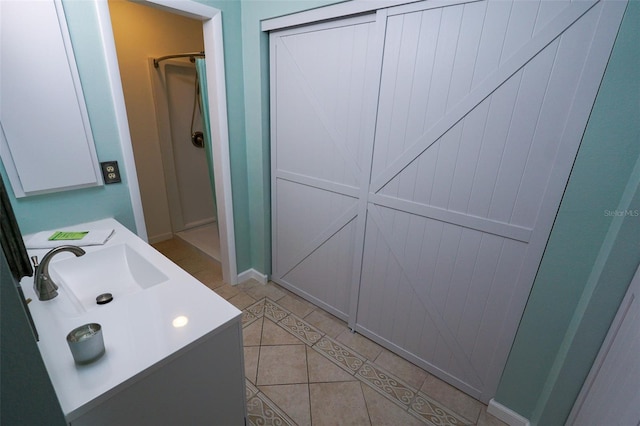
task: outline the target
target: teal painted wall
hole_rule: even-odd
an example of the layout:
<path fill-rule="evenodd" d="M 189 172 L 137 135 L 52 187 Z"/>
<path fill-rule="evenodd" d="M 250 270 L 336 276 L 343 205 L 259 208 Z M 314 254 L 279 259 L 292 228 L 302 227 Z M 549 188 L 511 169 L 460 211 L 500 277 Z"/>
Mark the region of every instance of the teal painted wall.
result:
<path fill-rule="evenodd" d="M 260 26 L 262 20 L 339 2 L 344 0 L 288 0 L 242 0 L 242 30 L 244 77 L 244 96 L 246 127 L 247 169 L 249 186 L 248 199 L 248 207 L 251 237 L 251 260 L 253 268 L 264 273 L 271 273 L 270 165 L 269 98 L 269 61 L 268 34 L 261 31 Z"/>
<path fill-rule="evenodd" d="M 247 169 L 247 148 L 245 130 L 245 117 L 243 69 L 243 57 L 242 52 L 243 46 L 241 22 L 241 2 L 237 0 L 195 0 L 201 3 L 221 10 L 222 15 L 227 104 L 229 139 L 229 149 L 233 203 L 237 266 L 238 273 L 254 267 L 251 257 L 251 247 L 254 241 L 250 225 L 249 202 L 249 189 L 250 185 Z"/>
<path fill-rule="evenodd" d="M 633 170 L 640 153 L 640 83 L 637 72 L 640 68 L 640 2 L 631 1 L 627 11 L 546 251 L 495 399 L 538 424 L 561 424 L 568 413 L 639 261 L 640 219 L 630 216 L 624 218 L 621 230 L 605 256 L 598 258 L 598 253 L 615 218 L 604 213 L 618 208 L 625 186 L 634 179 Z M 289 1 L 261 0 L 198 0 L 222 11 L 224 34 L 232 182 L 238 271 L 253 268 L 262 272 L 270 271 L 270 201 L 268 36 L 260 31 L 260 20 L 338 2 L 329 0 Z M 104 60 L 98 47 L 100 43 L 94 2 L 65 0 L 64 4 L 84 90 L 99 159 L 123 161 Z M 113 216 L 130 229 L 135 229 L 126 176 L 123 170 L 123 183 L 106 186 L 11 200 L 21 228 L 25 233 Z M 636 194 L 629 209 L 640 209 L 640 195 Z M 0 164 L 0 171 L 7 182 L 5 167 Z M 592 273 L 597 265 L 599 272 L 595 281 Z"/>
<path fill-rule="evenodd" d="M 569 411 L 640 258 L 636 244 L 640 233 L 640 220 L 627 216 L 608 257 L 602 261 L 600 276 L 588 301 L 583 296 L 599 251 L 614 218 L 602 213 L 617 208 L 639 154 L 640 92 L 637 74 L 629 71 L 640 69 L 638 48 L 640 23 L 640 3 L 632 2 L 627 10 L 622 27 L 541 266 L 496 396 L 497 401 L 539 424 L 561 424 Z M 260 31 L 260 20 L 336 2 L 328 0 L 300 1 L 244 0 L 240 1 L 198 0 L 222 10 L 224 34 L 231 163 L 238 271 L 254 268 L 262 272 L 270 271 L 270 201 L 268 36 Z M 96 46 L 100 45 L 94 2 L 64 1 L 94 135 L 99 159 L 123 161 L 104 60 Z M 123 171 L 123 183 L 119 184 L 12 200 L 22 231 L 30 232 L 113 216 L 135 232 L 126 175 Z M 636 195 L 630 209 L 640 209 L 640 201 Z M 6 180 L 5 168 L 0 165 L 0 171 Z"/>
<path fill-rule="evenodd" d="M 238 270 L 243 271 L 252 267 L 248 203 L 244 108 L 240 1 L 201 0 L 201 2 L 222 10 L 225 51 L 225 69 L 227 80 L 228 115 L 235 229 L 236 233 L 237 261 Z M 109 90 L 106 64 L 100 49 L 100 37 L 95 5 L 94 1 L 73 1 L 65 0 L 64 6 L 87 105 L 99 161 L 116 160 L 123 164 L 121 145 L 116 124 L 114 107 Z M 128 187 L 126 172 L 121 168 L 123 183 L 94 188 L 82 189 L 16 199 L 10 190 L 11 201 L 22 230 L 26 233 L 109 217 L 113 217 L 135 232 L 135 225 Z M 0 172 L 8 183 L 4 165 L 0 165 Z"/>
<path fill-rule="evenodd" d="M 238 272 L 252 268 L 263 273 L 269 273 L 271 268 L 270 179 L 269 132 L 269 70 L 268 35 L 260 30 L 261 20 L 309 9 L 344 0 L 195 0 L 222 11 L 229 132 L 235 232 Z"/>
<path fill-rule="evenodd" d="M 495 398 L 500 403 L 529 419 L 533 425 L 562 425 L 568 415 L 640 260 L 640 219 L 633 212 L 640 212 L 640 195 L 638 191 L 640 168 L 640 52 L 640 2 L 630 0 L 562 202 L 540 267 Z"/>
<path fill-rule="evenodd" d="M 100 49 L 100 37 L 95 6 L 93 2 L 63 1 L 67 20 L 82 83 L 99 161 L 117 160 L 122 166 L 123 159 L 112 100 L 109 89 L 106 65 Z M 121 168 L 123 183 L 16 199 L 10 187 L 9 194 L 22 232 L 26 233 L 110 217 L 114 218 L 133 231 L 136 230 L 125 171 Z M 0 169 L 5 182 L 9 183 L 3 163 Z M 73 159 L 70 159 L 69 167 L 73 167 Z"/>
<path fill-rule="evenodd" d="M 270 230 L 268 80 L 268 36 L 260 31 L 260 20 L 336 2 L 331 0 L 287 1 L 229 0 L 196 0 L 222 11 L 231 169 L 238 272 L 252 268 L 265 273 L 270 272 Z M 118 134 L 113 103 L 109 92 L 106 65 L 101 51 L 95 2 L 64 0 L 64 6 L 88 109 L 99 161 L 115 160 L 123 164 L 121 144 Z M 10 192 L 11 199 L 22 230 L 26 233 L 109 217 L 113 217 L 135 232 L 135 226 L 126 173 L 121 166 L 123 183 L 16 199 Z M 0 172 L 8 182 L 4 166 L 0 164 Z"/>

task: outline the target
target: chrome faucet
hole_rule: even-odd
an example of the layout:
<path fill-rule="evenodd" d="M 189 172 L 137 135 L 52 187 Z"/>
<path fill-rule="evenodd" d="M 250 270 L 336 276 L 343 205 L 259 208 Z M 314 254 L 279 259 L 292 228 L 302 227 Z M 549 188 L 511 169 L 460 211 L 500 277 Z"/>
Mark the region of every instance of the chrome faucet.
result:
<path fill-rule="evenodd" d="M 79 247 L 71 245 L 63 245 L 55 248 L 46 253 L 39 265 L 37 256 L 34 256 L 30 259 L 33 261 L 35 269 L 34 280 L 34 285 L 33 287 L 38 299 L 43 301 L 53 299 L 58 295 L 57 291 L 58 287 L 49 274 L 48 268 L 50 260 L 57 254 L 63 252 L 71 252 L 77 257 L 84 255 L 85 251 Z"/>

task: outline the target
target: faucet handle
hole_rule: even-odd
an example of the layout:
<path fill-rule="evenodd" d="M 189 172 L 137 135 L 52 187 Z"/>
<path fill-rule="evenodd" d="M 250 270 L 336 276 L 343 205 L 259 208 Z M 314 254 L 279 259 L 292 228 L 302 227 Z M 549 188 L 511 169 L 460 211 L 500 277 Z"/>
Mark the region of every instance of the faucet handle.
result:
<path fill-rule="evenodd" d="M 34 255 L 35 256 L 31 256 L 31 260 L 35 269 L 36 268 L 39 266 L 38 260 L 38 257 Z"/>

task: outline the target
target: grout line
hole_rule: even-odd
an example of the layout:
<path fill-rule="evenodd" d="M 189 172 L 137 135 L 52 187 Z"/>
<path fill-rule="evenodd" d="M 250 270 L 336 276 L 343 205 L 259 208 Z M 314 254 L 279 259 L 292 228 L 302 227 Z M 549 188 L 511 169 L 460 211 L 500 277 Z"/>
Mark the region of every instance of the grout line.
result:
<path fill-rule="evenodd" d="M 256 363 L 256 368 L 255 385 L 257 389 L 258 377 L 260 369 L 260 360 L 262 345 L 262 332 L 264 325 L 264 321 L 260 327 L 260 333 L 258 348 L 258 353 Z"/>
<path fill-rule="evenodd" d="M 314 344 L 310 346 L 326 358 L 355 377 L 361 384 L 365 383 L 384 397 L 397 405 L 409 414 L 424 422 L 429 421 L 411 408 L 418 397 L 423 398 L 428 401 L 431 405 L 435 405 L 446 413 L 449 412 L 461 420 L 465 418 L 440 404 L 436 404 L 431 398 L 425 398 L 419 394 L 420 391 L 405 383 L 393 374 L 388 372 L 377 365 L 374 368 L 378 369 L 390 379 L 400 384 L 413 394 L 409 402 L 406 405 L 396 398 L 392 398 L 389 394 L 383 392 L 358 375 L 367 363 L 371 366 L 374 362 L 363 356 L 352 348 L 339 342 L 329 338 L 325 333 L 320 333 L 324 336 Z M 344 366 L 336 362 L 336 360 L 329 357 L 324 353 L 316 348 L 317 344 L 322 340 L 322 338 L 326 338 L 346 351 L 351 353 L 364 360 L 364 364 L 355 371 L 345 370 Z M 289 312 L 287 316 L 279 321 L 279 323 L 289 316 L 296 318 L 300 318 L 282 307 L 285 312 Z M 307 364 L 307 375 L 308 373 L 308 362 Z M 308 341 L 303 343 L 308 345 Z M 379 353 L 376 358 L 381 355 Z M 302 321 L 307 324 L 306 321 Z"/>
<path fill-rule="evenodd" d="M 468 419 L 434 400 L 426 394 L 405 383 L 395 375 L 387 372 L 382 368 L 375 364 L 375 360 L 370 360 L 349 346 L 338 341 L 332 338 L 322 329 L 314 326 L 305 320 L 308 316 L 317 311 L 327 312 L 312 304 L 306 302 L 314 308 L 303 317 L 297 315 L 279 304 L 273 299 L 266 296 L 257 299 L 241 311 L 248 312 L 255 317 L 242 325 L 243 329 L 249 326 L 262 318 L 263 322 L 260 328 L 260 337 L 258 347 L 258 355 L 255 381 L 258 382 L 258 375 L 260 363 L 261 347 L 270 345 L 262 345 L 262 336 L 264 328 L 264 318 L 269 319 L 294 336 L 306 347 L 310 347 L 323 356 L 335 365 L 352 375 L 361 384 L 361 393 L 363 383 L 370 387 L 391 402 L 399 406 L 402 404 L 397 398 L 391 398 L 389 394 L 382 393 L 380 389 L 376 389 L 372 384 L 360 377 L 358 373 L 366 365 L 372 365 L 381 371 L 391 379 L 397 381 L 410 390 L 414 392 L 414 396 L 408 405 L 405 412 L 424 422 L 431 423 L 412 408 L 418 397 L 429 403 L 433 408 L 441 410 L 445 413 L 453 415 L 460 420 L 468 421 Z M 318 345 L 323 339 L 327 339 L 341 349 L 361 360 L 362 364 L 354 371 L 345 367 L 319 349 Z M 293 319 L 298 319 L 312 330 L 319 333 L 321 337 L 317 342 L 311 344 L 301 338 L 279 323 L 291 315 Z M 261 392 L 258 386 L 245 377 L 246 380 L 254 386 L 258 391 L 254 398 L 259 396 L 259 399 L 268 406 L 276 407 L 285 417 L 284 419 L 287 423 L 292 420 L 284 410 L 272 401 Z M 305 358 L 307 366 L 307 388 L 309 396 L 309 414 L 311 417 L 311 410 L 308 355 L 305 349 Z M 170 248 L 169 252 L 174 251 L 175 259 L 184 260 L 178 254 L 187 250 L 190 248 L 175 250 L 175 246 Z M 259 306 L 262 304 L 259 314 L 255 314 L 248 309 Z M 244 290 L 239 290 L 237 294 L 244 293 L 252 299 L 256 299 L 250 293 Z M 271 313 L 267 316 L 267 305 L 271 305 Z M 285 292 L 278 300 L 285 298 L 289 294 Z M 186 271 L 192 274 L 202 271 L 199 269 L 196 271 Z M 293 300 L 297 301 L 297 297 L 292 297 Z M 166 253 L 162 252 L 165 256 L 169 257 Z M 197 261 L 193 266 L 199 265 Z M 382 352 L 375 357 L 376 360 Z M 284 315 L 277 319 L 283 312 Z M 369 415 L 368 408 L 366 413 Z M 428 372 L 425 380 L 428 378 Z"/>
<path fill-rule="evenodd" d="M 262 317 L 263 323 L 260 329 L 260 340 L 256 374 L 256 383 L 258 380 L 260 357 L 260 347 L 265 346 L 283 346 L 281 345 L 262 345 L 262 335 L 264 327 L 264 318 L 269 319 L 296 338 L 307 347 L 311 348 L 331 362 L 354 377 L 361 384 L 365 384 L 382 396 L 400 408 L 406 413 L 426 424 L 434 424 L 414 409 L 414 405 L 419 397 L 435 409 L 454 416 L 454 420 L 467 421 L 464 417 L 432 399 L 418 389 L 405 383 L 398 377 L 375 364 L 375 360 L 370 360 L 349 346 L 332 338 L 321 329 L 314 326 L 268 297 L 260 298 L 244 309 L 256 317 L 256 318 L 246 323 L 243 327 L 247 327 Z M 380 371 L 390 379 L 400 384 L 413 393 L 411 400 L 406 404 L 384 392 L 358 374 L 367 365 L 372 366 Z M 318 345 L 325 338 L 331 343 L 364 362 L 354 371 L 343 365 L 323 351 L 319 349 Z M 302 324 L 308 326 L 311 330 L 320 334 L 320 339 L 312 344 L 293 332 L 282 323 L 288 318 L 300 320 Z M 308 354 L 305 352 L 307 383 L 306 381 L 309 401 L 309 415 L 311 419 L 311 409 Z M 259 316 L 248 310 L 258 304 L 263 303 Z M 287 412 L 269 399 L 270 403 L 285 413 Z M 274 312 L 268 315 L 266 310 L 269 304 Z M 316 308 L 307 314 L 305 318 L 320 308 Z M 260 390 L 261 397 L 268 399 Z M 275 315 L 279 314 L 284 316 L 279 318 Z M 382 352 L 376 355 L 376 359 L 380 356 Z M 255 387 L 259 389 L 257 383 Z M 367 407 L 367 416 L 369 412 Z"/>
<path fill-rule="evenodd" d="M 310 424 L 313 425 L 312 412 L 311 402 L 310 377 L 309 366 L 308 351 L 306 347 L 305 348 L 305 356 L 307 375 L 307 382 L 306 384 L 307 388 L 307 392 L 308 412 L 309 416 Z"/>
<path fill-rule="evenodd" d="M 281 407 L 276 404 L 269 398 L 260 390 L 258 390 L 258 393 L 249 400 L 256 398 L 273 410 L 273 412 L 279 416 L 283 420 L 285 425 L 297 426 L 297 424 Z"/>
<path fill-rule="evenodd" d="M 364 394 L 364 392 L 362 386 L 363 385 L 361 381 L 359 381 L 360 389 L 365 405 L 366 410 L 369 421 L 370 424 L 373 425 L 373 422 L 371 418 L 369 407 L 367 400 Z"/>

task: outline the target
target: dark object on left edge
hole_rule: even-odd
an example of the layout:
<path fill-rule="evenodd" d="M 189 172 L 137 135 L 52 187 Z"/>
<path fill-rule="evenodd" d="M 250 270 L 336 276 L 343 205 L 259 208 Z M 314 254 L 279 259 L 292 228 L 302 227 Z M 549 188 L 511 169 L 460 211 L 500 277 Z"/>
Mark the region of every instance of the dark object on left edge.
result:
<path fill-rule="evenodd" d="M 2 177 L 0 175 L 0 242 L 12 274 L 18 281 L 24 277 L 33 275 L 33 270 L 24 244 L 20 230 L 11 205 L 8 196 Z"/>

